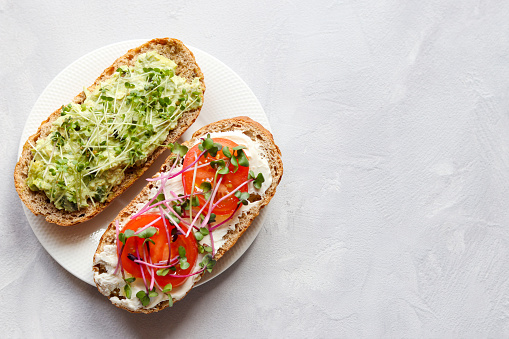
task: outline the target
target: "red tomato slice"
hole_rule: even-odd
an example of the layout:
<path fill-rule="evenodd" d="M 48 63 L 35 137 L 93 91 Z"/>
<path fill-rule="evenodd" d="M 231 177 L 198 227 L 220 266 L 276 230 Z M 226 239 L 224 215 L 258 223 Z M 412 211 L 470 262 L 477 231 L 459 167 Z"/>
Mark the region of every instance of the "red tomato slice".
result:
<path fill-rule="evenodd" d="M 214 203 L 232 191 L 248 179 L 249 167 L 239 166 L 237 172 L 233 173 L 235 167 L 230 164 L 228 174 L 224 175 L 215 197 Z M 200 189 L 200 185 L 205 182 L 213 183 L 216 170 L 210 166 L 206 166 L 197 168 L 195 182 L 195 192 Z M 238 198 L 233 195 L 220 202 L 212 212 L 218 215 L 227 215 L 232 213 L 235 209 L 238 203 Z M 182 174 L 182 180 L 185 194 L 190 194 L 193 180 L 194 170 L 190 170 Z M 184 167 L 188 166 L 195 161 L 197 156 L 201 153 L 197 144 L 188 151 L 183 162 Z M 222 159 L 227 160 L 222 151 L 219 151 L 215 157 L 211 157 L 208 153 L 207 157 L 203 156 L 198 160 L 197 166 L 216 160 Z M 229 148 L 233 155 L 233 148 L 239 145 L 230 140 L 221 138 L 214 138 L 213 141 Z M 206 200 L 202 195 L 199 195 L 200 208 L 205 204 Z M 247 192 L 248 186 L 246 185 L 240 188 L 240 192 Z M 203 211 L 208 212 L 208 207 Z"/>
<path fill-rule="evenodd" d="M 171 258 L 178 256 L 178 250 L 179 246 L 183 246 L 186 250 L 186 254 L 187 260 L 190 265 L 187 269 L 181 269 L 178 263 L 176 271 L 170 270 L 167 276 L 161 276 L 155 275 L 155 279 L 162 288 L 170 283 L 175 287 L 181 285 L 187 278 L 174 277 L 171 275 L 185 275 L 190 274 L 196 262 L 198 252 L 196 240 L 191 232 L 189 237 L 179 234 L 175 242 L 171 242 Z M 125 270 L 136 278 L 142 278 L 141 270 L 140 266 L 144 266 L 144 273 L 148 284 L 151 279 L 149 271 L 145 265 L 140 265 L 129 259 L 127 255 L 132 254 L 136 257 L 136 246 L 142 259 L 144 257 L 142 246 L 144 239 L 134 236 L 127 239 L 126 244 L 121 257 L 122 264 Z M 155 222 L 152 226 L 158 229 L 155 235 L 151 237 L 155 244 L 150 243 L 150 257 L 153 264 L 168 260 L 169 249 L 166 231 L 162 220 Z M 136 232 L 139 228 L 143 227 L 160 217 L 160 214 L 144 214 L 129 221 L 122 231 L 125 232 L 128 228 Z M 175 228 L 167 219 L 166 222 L 171 239 L 171 231 Z M 180 225 L 184 232 L 187 231 L 186 226 Z M 156 274 L 157 269 L 154 269 L 154 274 Z"/>

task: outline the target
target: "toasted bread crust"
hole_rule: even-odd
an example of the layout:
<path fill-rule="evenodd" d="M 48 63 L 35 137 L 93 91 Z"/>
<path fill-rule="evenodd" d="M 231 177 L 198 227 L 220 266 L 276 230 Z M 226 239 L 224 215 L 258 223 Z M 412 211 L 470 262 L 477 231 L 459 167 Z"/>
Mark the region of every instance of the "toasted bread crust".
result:
<path fill-rule="evenodd" d="M 14 172 L 14 180 L 16 189 L 21 199 L 30 210 L 36 215 L 42 215 L 46 217 L 46 221 L 63 226 L 74 225 L 88 220 L 106 208 L 113 200 L 127 189 L 139 177 L 146 171 L 155 160 L 166 148 L 162 146 L 158 147 L 147 159 L 143 165 L 131 167 L 125 173 L 125 177 L 122 183 L 112 189 L 112 193 L 104 203 L 97 203 L 74 212 L 69 212 L 57 209 L 49 200 L 43 191 L 31 191 L 26 183 L 30 163 L 34 157 L 31 150 L 36 141 L 49 135 L 52 123 L 60 116 L 61 108 L 59 108 L 43 121 L 35 135 L 30 136 L 24 145 L 23 150 Z M 91 90 L 112 75 L 118 67 L 123 65 L 132 66 L 139 54 L 155 50 L 160 54 L 174 61 L 177 65 L 176 74 L 190 81 L 199 76 L 202 87 L 202 101 L 205 88 L 203 73 L 196 63 L 193 53 L 178 39 L 162 38 L 152 40 L 138 47 L 132 49 L 118 59 L 102 73 L 88 89 Z M 164 144 L 176 141 L 198 117 L 201 107 L 191 111 L 184 112 L 178 121 L 177 127 L 169 132 Z M 74 98 L 73 102 L 79 104 L 83 102 L 86 94 L 82 92 Z"/>
<path fill-rule="evenodd" d="M 203 127 L 194 133 L 192 138 L 183 144 L 188 146 L 196 143 L 202 137 L 206 136 L 207 133 L 232 131 L 236 130 L 241 131 L 253 140 L 259 142 L 268 160 L 272 177 L 272 183 L 265 192 L 261 198 L 260 203 L 255 205 L 246 213 L 240 216 L 239 220 L 234 229 L 228 232 L 225 236 L 227 239 L 224 245 L 215 254 L 214 259 L 218 260 L 235 244 L 240 237 L 249 227 L 254 219 L 260 212 L 270 201 L 274 195 L 283 175 L 283 166 L 280 149 L 275 143 L 272 134 L 260 124 L 248 117 L 243 116 L 229 119 L 221 120 Z M 125 221 L 132 215 L 137 212 L 137 205 L 141 203 L 145 203 L 151 198 L 150 193 L 151 189 L 155 187 L 154 182 L 149 182 L 133 201 L 121 211 L 117 217 L 110 223 L 107 229 L 101 238 L 97 249 L 94 255 L 103 251 L 105 245 L 111 245 L 116 243 L 116 230 L 115 221 L 118 220 L 120 224 Z M 118 307 L 133 313 L 151 313 L 159 311 L 169 306 L 168 301 L 163 301 L 151 309 L 146 309 L 142 308 L 135 311 L 116 305 Z M 175 158 L 175 154 L 171 154 L 165 161 L 161 167 L 159 173 L 168 171 L 171 167 Z M 98 273 L 100 269 L 99 265 L 95 265 L 92 270 Z"/>

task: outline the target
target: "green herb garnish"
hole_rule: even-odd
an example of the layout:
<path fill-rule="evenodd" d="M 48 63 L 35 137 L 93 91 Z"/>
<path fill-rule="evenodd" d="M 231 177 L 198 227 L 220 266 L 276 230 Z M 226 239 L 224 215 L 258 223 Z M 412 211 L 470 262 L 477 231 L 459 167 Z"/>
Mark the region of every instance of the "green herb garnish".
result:
<path fill-rule="evenodd" d="M 216 263 L 216 260 L 213 259 L 211 254 L 206 254 L 200 263 L 199 266 L 206 269 L 209 273 L 213 271 L 212 270 Z"/>
<path fill-rule="evenodd" d="M 136 295 L 141 302 L 143 306 L 148 306 L 150 302 L 150 298 L 146 293 L 146 292 L 142 290 L 138 292 L 137 293 Z"/>
<path fill-rule="evenodd" d="M 247 205 L 249 202 L 248 200 L 250 196 L 251 195 L 247 192 L 236 191 L 234 195 L 239 199 L 239 204 L 242 203 L 243 205 Z"/>
<path fill-rule="evenodd" d="M 248 179 L 254 179 L 253 184 L 253 185 L 256 189 L 260 189 L 262 184 L 265 180 L 262 173 L 259 173 L 256 177 L 254 173 L 254 172 L 250 170 L 249 172 Z"/>

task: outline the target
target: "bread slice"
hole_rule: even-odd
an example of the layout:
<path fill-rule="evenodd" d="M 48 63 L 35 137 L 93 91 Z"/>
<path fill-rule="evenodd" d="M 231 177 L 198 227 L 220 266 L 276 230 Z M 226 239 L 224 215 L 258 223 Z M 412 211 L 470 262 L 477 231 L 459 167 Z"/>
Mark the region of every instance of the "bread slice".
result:
<path fill-rule="evenodd" d="M 237 117 L 219 121 L 203 127 L 194 133 L 191 140 L 183 144 L 187 146 L 196 144 L 201 137 L 206 137 L 207 133 L 234 131 L 240 131 L 254 141 L 258 142 L 269 164 L 272 182 L 260 198 L 259 203 L 253 205 L 247 212 L 242 214 L 233 229 L 224 236 L 225 242 L 216 252 L 214 259 L 218 260 L 235 244 L 242 234 L 246 231 L 260 211 L 270 202 L 283 175 L 283 165 L 280 150 L 274 142 L 272 134 L 260 124 L 247 117 Z M 103 251 L 106 245 L 116 245 L 116 220 L 121 225 L 125 224 L 131 216 L 139 210 L 140 206 L 146 204 L 151 198 L 157 188 L 154 181 L 149 183 L 129 205 L 124 208 L 110 224 L 101 238 L 95 254 L 93 270 L 96 273 L 105 272 L 106 268 L 95 256 Z M 151 309 L 141 308 L 135 311 L 118 305 L 116 306 L 134 313 L 153 313 L 170 306 L 166 299 Z M 172 154 L 166 160 L 160 169 L 160 173 L 166 172 L 172 167 L 176 155 Z M 104 294 L 104 289 L 97 282 L 94 275 L 94 280 L 99 290 Z M 118 295 L 118 290 L 106 296 L 110 298 Z M 193 287 L 201 277 L 201 275 L 194 280 Z M 173 298 L 174 302 L 179 301 Z"/>
<path fill-rule="evenodd" d="M 32 191 L 26 184 L 29 166 L 33 158 L 31 150 L 36 141 L 49 135 L 52 124 L 60 115 L 61 107 L 48 117 L 40 126 L 38 130 L 34 135 L 30 136 L 24 145 L 23 150 L 14 172 L 14 180 L 16 189 L 21 199 L 30 210 L 36 215 L 44 215 L 48 222 L 64 226 L 74 225 L 88 220 L 106 208 L 110 202 L 123 192 L 139 177 L 146 171 L 155 160 L 166 148 L 162 146 L 158 147 L 147 159 L 143 165 L 131 167 L 125 171 L 125 177 L 121 184 L 113 188 L 111 193 L 106 201 L 72 212 L 57 209 L 49 200 L 43 191 Z M 90 91 L 111 76 L 119 66 L 133 66 L 138 55 L 151 51 L 154 51 L 172 60 L 177 64 L 176 75 L 183 77 L 188 81 L 192 81 L 195 77 L 199 77 L 202 89 L 202 103 L 205 86 L 203 74 L 196 62 L 193 54 L 179 39 L 161 38 L 152 40 L 138 47 L 131 49 L 124 55 L 120 57 L 99 76 L 94 83 L 88 88 Z M 198 117 L 201 107 L 193 110 L 184 112 L 178 121 L 177 127 L 169 132 L 164 144 L 176 141 Z M 85 99 L 85 93 L 81 92 L 73 99 L 74 103 L 81 104 Z"/>

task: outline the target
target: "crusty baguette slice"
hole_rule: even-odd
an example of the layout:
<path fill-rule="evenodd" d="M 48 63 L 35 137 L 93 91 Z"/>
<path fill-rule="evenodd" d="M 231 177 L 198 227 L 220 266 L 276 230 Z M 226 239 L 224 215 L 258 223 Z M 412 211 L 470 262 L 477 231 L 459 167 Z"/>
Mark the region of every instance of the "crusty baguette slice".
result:
<path fill-rule="evenodd" d="M 247 136 L 254 141 L 259 142 L 269 164 L 272 178 L 272 182 L 260 199 L 260 203 L 254 205 L 245 213 L 241 215 L 239 220 L 234 229 L 229 231 L 225 236 L 227 238 L 224 244 L 220 247 L 213 258 L 217 260 L 223 256 L 237 241 L 240 237 L 249 227 L 262 208 L 266 206 L 275 194 L 277 186 L 281 180 L 283 173 L 283 166 L 280 149 L 274 142 L 272 134 L 260 124 L 247 117 L 237 117 L 235 118 L 221 120 L 203 127 L 194 133 L 192 139 L 183 144 L 187 146 L 196 144 L 201 137 L 205 137 L 207 133 L 233 131 L 241 131 Z M 116 244 L 116 220 L 118 220 L 120 225 L 125 224 L 131 216 L 138 211 L 140 207 L 147 203 L 150 198 L 152 198 L 151 193 L 156 188 L 153 182 L 149 182 L 133 201 L 121 211 L 117 217 L 109 225 L 107 229 L 101 238 L 95 254 L 102 252 L 105 246 Z M 149 309 L 143 308 L 133 311 L 127 308 L 115 305 L 134 313 L 152 313 L 163 309 L 169 306 L 168 300 L 161 302 L 153 308 Z M 173 154 L 169 156 L 161 167 L 160 173 L 168 171 L 171 167 L 175 158 Z M 94 262 L 93 271 L 96 273 L 107 271 L 102 263 L 97 261 L 94 254 Z M 118 291 L 115 291 L 106 297 L 118 296 Z M 102 290 L 101 286 L 94 280 L 99 290 Z M 193 287 L 199 280 L 201 276 L 194 281 Z M 179 300 L 173 299 L 174 303 Z"/>
<path fill-rule="evenodd" d="M 155 160 L 166 148 L 162 146 L 158 148 L 149 156 L 144 164 L 129 168 L 125 173 L 125 177 L 122 183 L 114 188 L 105 203 L 98 203 L 74 212 L 69 212 L 57 209 L 49 200 L 43 191 L 31 191 L 26 183 L 30 163 L 33 158 L 32 147 L 39 138 L 45 137 L 49 134 L 52 123 L 60 116 L 61 108 L 59 108 L 48 117 L 40 126 L 37 132 L 29 138 L 24 145 L 23 150 L 14 172 L 14 180 L 16 189 L 21 199 L 30 210 L 36 215 L 44 215 L 48 222 L 64 226 L 74 225 L 90 219 L 103 210 L 109 203 L 123 192 L 139 177 L 146 171 Z M 137 56 L 150 51 L 154 51 L 174 61 L 177 65 L 176 74 L 190 81 L 196 77 L 200 78 L 202 89 L 202 101 L 205 90 L 205 85 L 202 72 L 197 64 L 193 54 L 182 42 L 176 39 L 162 38 L 152 40 L 138 47 L 131 49 L 124 55 L 118 58 L 110 67 L 106 68 L 103 72 L 88 89 L 91 90 L 110 77 L 120 65 L 133 66 Z M 184 112 L 178 122 L 178 126 L 169 132 L 164 144 L 176 141 L 198 117 L 201 107 L 190 111 Z M 84 101 L 86 95 L 82 92 L 74 98 L 73 102 L 80 104 Z"/>

